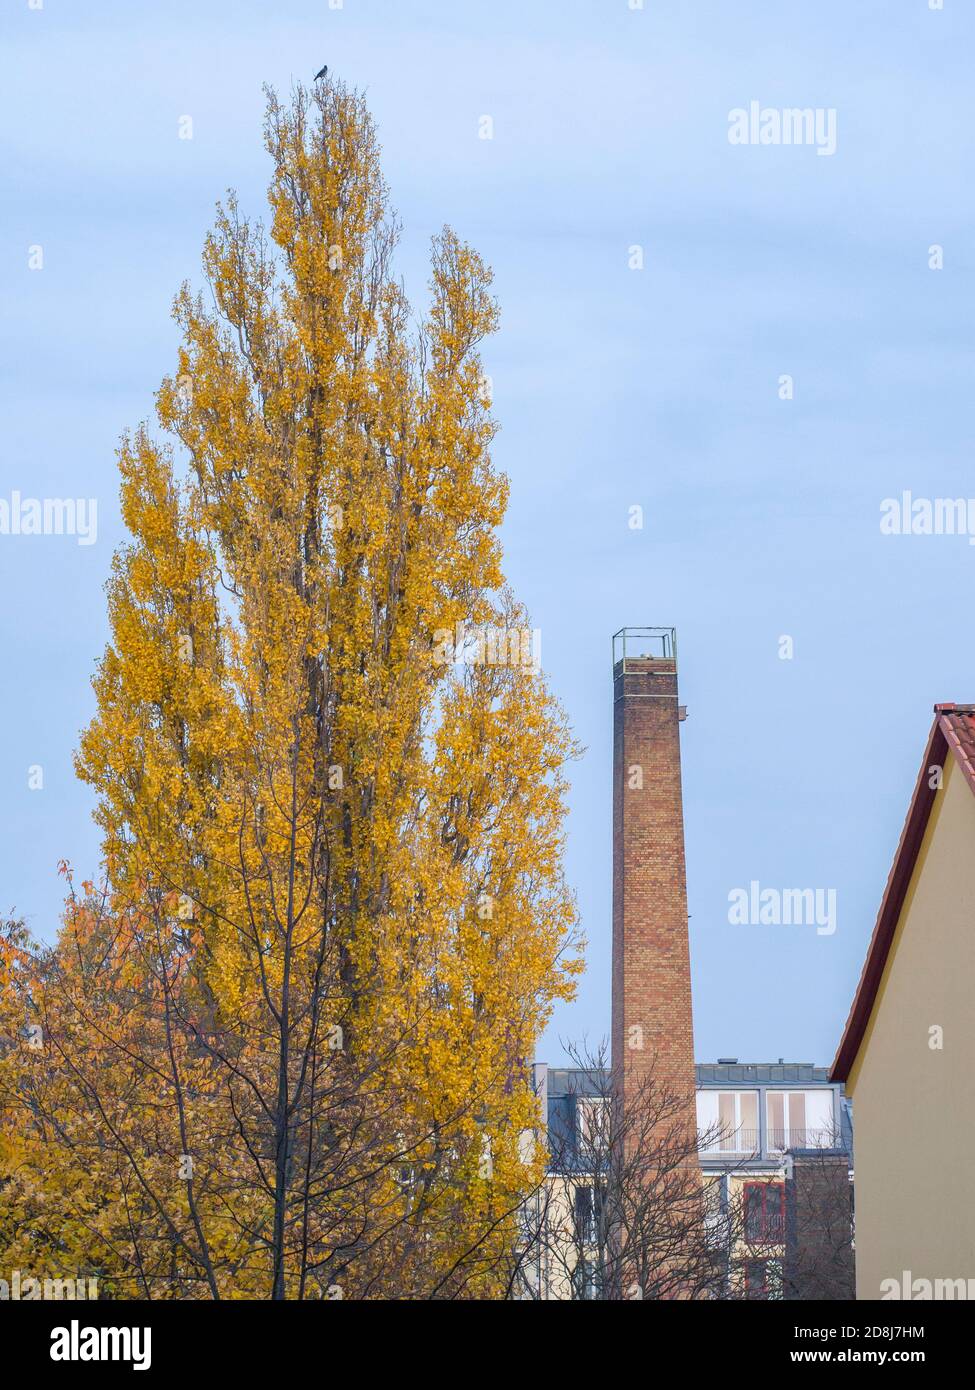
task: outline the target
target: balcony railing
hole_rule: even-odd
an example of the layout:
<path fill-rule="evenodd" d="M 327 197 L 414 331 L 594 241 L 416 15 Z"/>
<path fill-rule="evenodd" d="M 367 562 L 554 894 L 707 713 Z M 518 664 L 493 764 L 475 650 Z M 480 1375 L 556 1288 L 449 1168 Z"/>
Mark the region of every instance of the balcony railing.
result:
<path fill-rule="evenodd" d="M 754 1212 L 746 1211 L 744 1238 L 748 1244 L 781 1244 L 785 1242 L 786 1234 L 786 1226 L 784 1213 L 761 1212 L 761 1209 Z"/>
<path fill-rule="evenodd" d="M 700 1151 L 708 1155 L 731 1154 L 737 1155 L 757 1153 L 760 1147 L 760 1134 L 758 1130 L 741 1128 L 726 1134 L 715 1134 L 713 1130 L 700 1137 Z"/>
<path fill-rule="evenodd" d="M 777 1129 L 769 1128 L 766 1132 L 767 1152 L 783 1152 L 789 1149 L 828 1149 L 834 1147 L 837 1141 L 834 1131 L 828 1127 L 803 1129 Z M 726 1134 L 716 1134 L 713 1129 L 699 1136 L 699 1151 L 709 1156 L 758 1154 L 761 1150 L 760 1130 L 741 1128 Z"/>
<path fill-rule="evenodd" d="M 815 1149 L 820 1148 L 827 1149 L 835 1146 L 836 1138 L 833 1130 L 827 1127 L 800 1129 L 795 1128 L 785 1129 L 768 1128 L 767 1141 L 769 1151 L 783 1151 L 796 1148 Z"/>

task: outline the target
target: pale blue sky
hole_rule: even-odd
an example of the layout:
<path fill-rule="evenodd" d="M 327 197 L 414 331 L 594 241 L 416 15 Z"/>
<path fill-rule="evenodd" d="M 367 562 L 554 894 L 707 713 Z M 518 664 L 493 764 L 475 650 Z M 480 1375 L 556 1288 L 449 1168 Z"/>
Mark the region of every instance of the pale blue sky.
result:
<path fill-rule="evenodd" d="M 401 267 L 416 301 L 422 300 L 428 236 L 447 220 L 495 265 L 504 328 L 487 353 L 501 428 L 495 458 L 513 483 L 505 540 L 508 572 L 542 632 L 543 662 L 589 752 L 574 770 L 568 866 L 591 945 L 577 1004 L 560 1011 L 537 1055 L 557 1062 L 560 1036 L 606 1033 L 609 1013 L 611 633 L 624 624 L 675 624 L 679 630 L 688 865 L 697 1056 L 830 1061 L 843 1025 L 937 699 L 975 700 L 975 549 L 960 537 L 881 537 L 879 502 L 909 487 L 917 496 L 972 496 L 973 147 L 970 94 L 975 10 L 962 0 L 932 13 L 926 0 L 650 0 L 638 11 L 619 0 L 351 0 L 332 11 L 325 0 L 168 0 L 168 4 L 4 0 L 1 59 L 3 354 L 0 495 L 98 497 L 99 542 L 0 536 L 4 678 L 0 695 L 0 910 L 16 909 L 50 935 L 59 909 L 58 858 L 94 873 L 98 854 L 89 792 L 74 780 L 70 757 L 93 706 L 89 678 L 107 635 L 102 588 L 120 531 L 113 449 L 120 431 L 144 418 L 177 344 L 168 306 L 182 278 L 194 279 L 215 200 L 229 184 L 259 213 L 268 170 L 260 139 L 261 83 L 310 79 L 322 62 L 367 93 L 384 143 L 386 172 L 405 227 Z M 837 889 L 838 930 L 728 925 L 728 892 L 755 879 L 768 886 Z M 728 112 L 749 104 L 836 108 L 837 151 L 729 145 Z M 27 767 L 43 765 L 45 789 L 28 791 Z M 930 244 L 944 245 L 945 270 L 928 270 Z M 778 400 L 781 373 L 794 375 L 795 400 Z M 645 270 L 627 269 L 631 245 L 644 246 Z M 44 270 L 28 270 L 28 247 L 43 245 Z M 494 140 L 476 138 L 481 115 L 494 116 Z M 626 526 L 632 504 L 645 508 L 642 533 Z M 179 117 L 193 116 L 194 140 L 178 140 Z M 778 659 L 781 634 L 795 640 L 793 661 Z"/>

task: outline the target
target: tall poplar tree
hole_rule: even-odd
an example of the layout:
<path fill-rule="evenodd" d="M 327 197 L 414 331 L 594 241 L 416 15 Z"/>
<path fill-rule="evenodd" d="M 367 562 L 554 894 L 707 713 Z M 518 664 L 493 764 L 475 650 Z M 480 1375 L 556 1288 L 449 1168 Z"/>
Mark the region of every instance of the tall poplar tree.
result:
<path fill-rule="evenodd" d="M 273 163 L 267 231 L 229 196 L 204 247 L 205 294 L 183 287 L 173 310 L 183 336 L 176 369 L 158 392 L 158 426 L 124 437 L 119 454 L 123 518 L 131 538 L 116 554 L 108 590 L 111 639 L 96 675 L 97 712 L 81 741 L 77 771 L 96 791 L 107 884 L 71 900 L 58 948 L 39 960 L 15 1007 L 40 1027 L 44 1045 L 6 1055 L 3 1103 L 35 1145 L 18 1174 L 33 1202 L 58 1202 L 43 1180 L 43 1147 L 58 1147 L 58 1182 L 83 1165 L 83 1213 L 65 1196 L 61 1227 L 119 1293 L 170 1297 L 455 1296 L 496 1293 L 520 1198 L 537 1182 L 545 1155 L 531 1140 L 538 1117 L 527 1064 L 553 1002 L 572 993 L 576 912 L 561 871 L 566 761 L 576 750 L 564 717 L 528 656 L 527 618 L 504 583 L 498 537 L 508 486 L 490 462 L 493 427 L 478 346 L 498 321 L 488 268 L 449 228 L 434 239 L 427 314 L 416 320 L 392 269 L 398 229 L 389 211 L 374 128 L 362 98 L 329 79 L 283 103 L 269 92 L 265 141 Z"/>

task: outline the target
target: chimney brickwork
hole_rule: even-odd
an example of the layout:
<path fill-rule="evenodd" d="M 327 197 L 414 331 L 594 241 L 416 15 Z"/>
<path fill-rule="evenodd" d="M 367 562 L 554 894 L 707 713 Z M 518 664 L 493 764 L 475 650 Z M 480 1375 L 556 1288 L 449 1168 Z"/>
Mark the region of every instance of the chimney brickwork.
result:
<path fill-rule="evenodd" d="M 629 654 L 655 644 L 641 642 L 638 631 L 620 633 L 622 656 L 614 649 L 612 1052 L 614 1071 L 623 1077 L 624 1095 L 632 1093 L 655 1064 L 655 1077 L 678 1093 L 686 1093 L 690 1107 L 694 1106 L 695 1084 L 679 730 L 684 711 L 679 710 L 675 643 L 672 629 L 648 630 L 670 635 L 659 643 L 665 655 Z"/>

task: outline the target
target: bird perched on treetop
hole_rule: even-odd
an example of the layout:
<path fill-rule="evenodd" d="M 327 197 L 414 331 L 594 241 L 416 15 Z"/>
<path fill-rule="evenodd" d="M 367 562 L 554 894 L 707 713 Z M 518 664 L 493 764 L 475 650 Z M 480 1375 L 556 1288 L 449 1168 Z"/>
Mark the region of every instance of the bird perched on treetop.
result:
<path fill-rule="evenodd" d="M 323 65 L 321 69 L 315 76 L 314 80 L 317 81 L 323 78 L 327 75 L 328 69 L 327 65 Z"/>

